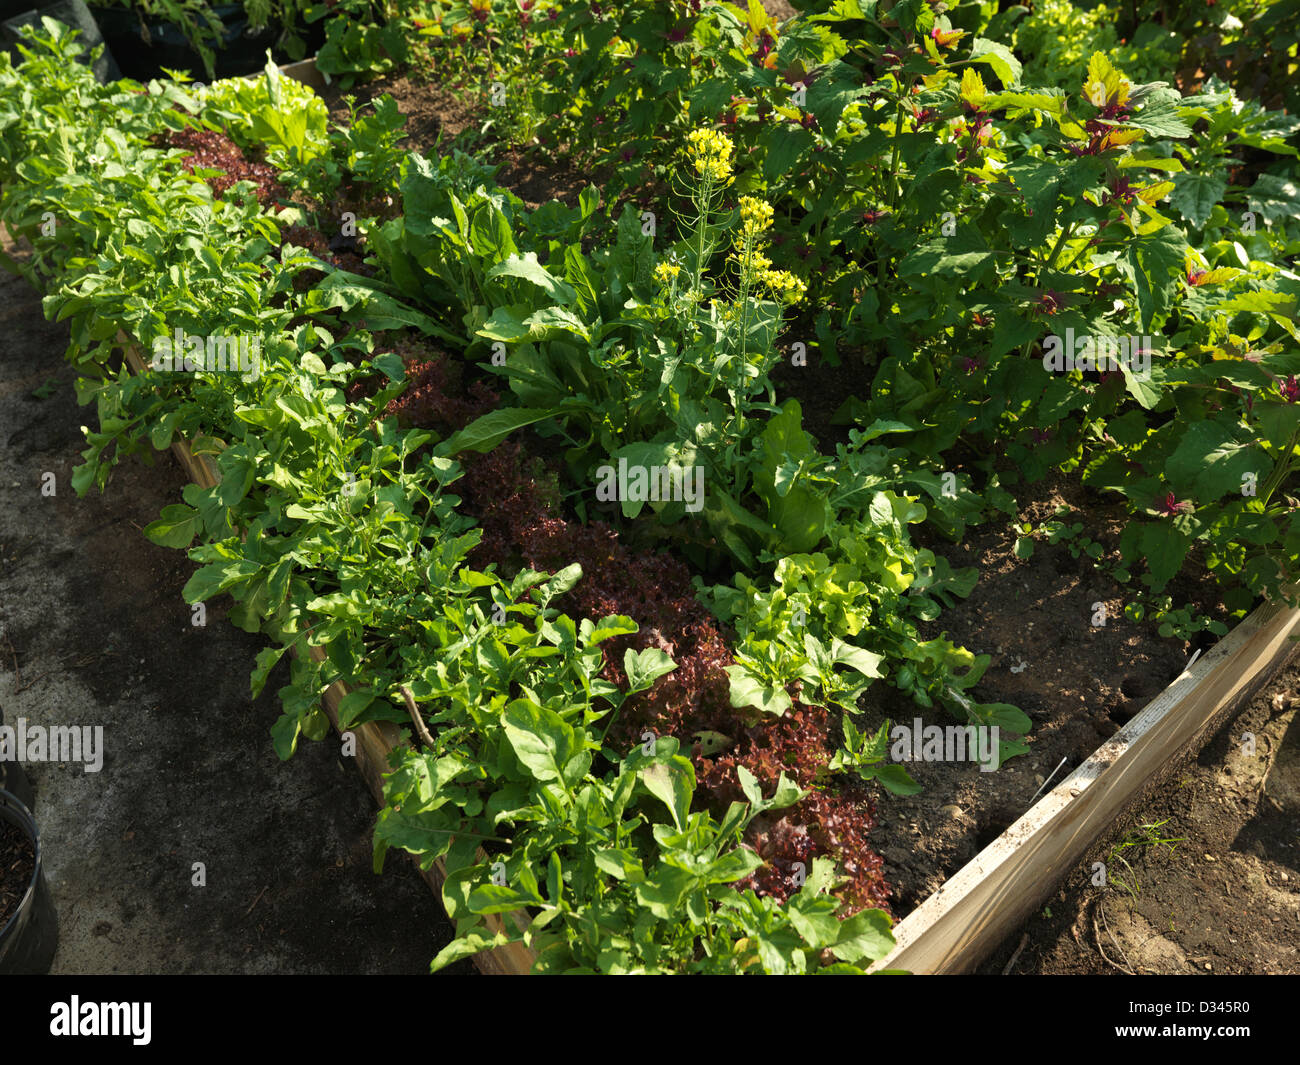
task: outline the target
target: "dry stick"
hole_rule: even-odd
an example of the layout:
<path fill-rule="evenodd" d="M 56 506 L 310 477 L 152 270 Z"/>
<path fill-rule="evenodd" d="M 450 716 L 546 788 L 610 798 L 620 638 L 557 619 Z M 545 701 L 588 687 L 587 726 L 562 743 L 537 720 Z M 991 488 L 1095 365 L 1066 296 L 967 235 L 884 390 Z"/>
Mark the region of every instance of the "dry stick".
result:
<path fill-rule="evenodd" d="M 264 886 L 246 912 L 244 916 L 246 918 L 253 910 L 269 888 L 269 886 Z"/>
<path fill-rule="evenodd" d="M 31 687 L 40 680 L 49 675 L 51 671 L 45 671 L 21 686 L 15 689 L 15 694 L 21 693 Z"/>
<path fill-rule="evenodd" d="M 1113 932 L 1109 928 L 1104 909 L 1104 896 L 1098 899 L 1098 906 L 1101 914 L 1102 922 L 1106 929 L 1107 933 L 1112 940 L 1124 961 L 1131 968 L 1133 968 L 1133 964 L 1129 958 Z"/>
<path fill-rule="evenodd" d="M 15 689 L 15 694 L 23 692 L 45 677 L 50 675 L 54 671 L 45 671 L 19 687 Z M 86 657 L 66 668 L 79 669 L 103 656 L 103 651 Z M 21 679 L 16 673 L 14 679 Z"/>
<path fill-rule="evenodd" d="M 1016 964 L 1022 951 L 1028 943 L 1029 939 L 1028 932 L 1022 935 L 1020 942 L 1007 964 L 1002 971 L 1002 975 L 1008 975 Z"/>
<path fill-rule="evenodd" d="M 411 719 L 420 738 L 430 749 L 436 749 L 433 739 L 429 732 L 425 723 L 420 715 L 412 694 L 407 687 L 403 685 L 399 689 L 405 700 Z"/>
<path fill-rule="evenodd" d="M 1095 912 L 1092 921 L 1098 951 L 1102 958 L 1114 968 L 1129 975 L 1136 975 L 1130 967 L 1122 966 L 1111 960 L 1106 954 L 1102 945 L 1101 931 L 1098 926 Z M 1111 933 L 1107 923 L 1107 931 L 1127 964 L 1128 959 L 1112 933 Z M 1101 904 L 1101 899 L 1099 895 L 1094 908 L 1101 910 L 1103 923 L 1105 919 L 1104 908 Z"/>
<path fill-rule="evenodd" d="M 1033 803 L 1047 786 L 1047 785 L 1065 763 L 1068 759 L 1068 755 L 1061 760 L 1052 772 L 1044 781 L 1038 790 L 1031 799 L 1028 806 L 1032 807 Z"/>

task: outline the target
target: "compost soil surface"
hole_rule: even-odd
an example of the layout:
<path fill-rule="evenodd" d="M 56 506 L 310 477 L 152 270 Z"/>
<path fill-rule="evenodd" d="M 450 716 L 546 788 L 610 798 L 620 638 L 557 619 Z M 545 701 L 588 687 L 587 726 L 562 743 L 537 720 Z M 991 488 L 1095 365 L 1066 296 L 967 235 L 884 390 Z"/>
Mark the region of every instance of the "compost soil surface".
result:
<path fill-rule="evenodd" d="M 0 820 L 0 930 L 4 927 L 16 911 L 31 882 L 35 867 L 35 851 L 30 839 L 19 827 L 7 821 Z"/>
<path fill-rule="evenodd" d="M 250 698 L 249 676 L 264 641 L 227 623 L 228 602 L 210 602 L 201 627 L 181 591 L 196 566 L 181 552 L 155 546 L 141 532 L 166 504 L 179 503 L 187 478 L 170 451 L 126 458 L 115 469 L 107 490 L 78 499 L 69 481 L 84 446 L 80 425 L 96 425 L 94 411 L 75 404 L 72 369 L 61 358 L 70 340 L 67 324 L 46 322 L 38 293 L 16 276 L 0 274 L 0 577 L 0 700 L 6 724 L 103 726 L 104 763 L 97 773 L 73 762 L 28 762 L 49 883 L 61 926 L 54 973 L 423 973 L 453 933 L 437 899 L 404 856 L 391 855 L 381 877 L 370 869 L 375 805 L 351 758 L 343 758 L 337 740 L 303 742 L 293 760 L 279 762 L 269 732 L 280 711 L 277 690 L 288 681 L 283 661 L 258 699 Z M 23 256 L 5 236 L 5 250 Z"/>
<path fill-rule="evenodd" d="M 1300 665 L 1294 661 L 1238 715 L 1222 725 L 1203 748 L 1174 769 L 1167 783 L 1133 808 L 1064 878 L 1057 893 L 989 958 L 982 972 L 1097 974 L 1298 974 L 1300 964 Z M 1105 866 L 1103 885 L 1096 862 Z"/>
<path fill-rule="evenodd" d="M 1005 518 L 969 530 L 960 545 L 946 544 L 931 535 L 929 545 L 955 568 L 975 566 L 980 575 L 972 593 L 922 629 L 930 638 L 944 634 L 955 643 L 991 658 L 986 674 L 970 693 L 982 702 L 1007 702 L 1022 709 L 1033 722 L 1027 753 L 1009 760 L 996 772 L 985 772 L 973 764 L 911 762 L 907 769 L 924 790 L 915 796 L 879 795 L 876 828 L 871 838 L 884 859 L 900 913 L 907 913 L 1020 817 L 1039 793 L 1063 779 L 1184 671 L 1199 642 L 1160 637 L 1153 624 L 1127 621 L 1122 609 L 1133 597 L 1133 586 L 1118 583 L 1083 555 L 1074 558 L 1068 544 L 1036 541 L 1032 557 L 1022 560 L 1014 554 L 1018 533 Z M 1104 503 L 1074 481 L 1052 478 L 1024 489 L 1018 522 L 1046 522 L 1062 507 L 1071 507 L 1091 538 L 1112 549 L 1122 529 L 1123 507 Z M 1211 617 L 1225 617 L 1210 586 L 1184 577 L 1172 590 L 1176 603 L 1192 602 Z M 876 711 L 896 723 L 911 723 L 919 712 L 892 688 L 878 685 Z M 1097 603 L 1105 608 L 1105 625 L 1094 624 L 1102 618 Z"/>
<path fill-rule="evenodd" d="M 443 84 L 427 82 L 412 74 L 394 73 L 341 91 L 335 84 L 321 93 L 333 122 L 346 123 L 349 114 L 345 99 L 350 94 L 358 107 L 385 94 L 391 96 L 406 119 L 407 137 L 401 147 L 434 158 L 441 147 L 446 152 L 453 140 L 482 125 L 487 116 L 483 110 L 465 102 L 463 95 Z M 492 162 L 500 165 L 497 182 L 517 194 L 530 210 L 557 199 L 572 207 L 580 194 L 591 183 L 602 184 L 601 175 L 581 168 L 562 155 L 557 156 L 541 144 L 527 148 L 496 148 L 489 153 Z"/>

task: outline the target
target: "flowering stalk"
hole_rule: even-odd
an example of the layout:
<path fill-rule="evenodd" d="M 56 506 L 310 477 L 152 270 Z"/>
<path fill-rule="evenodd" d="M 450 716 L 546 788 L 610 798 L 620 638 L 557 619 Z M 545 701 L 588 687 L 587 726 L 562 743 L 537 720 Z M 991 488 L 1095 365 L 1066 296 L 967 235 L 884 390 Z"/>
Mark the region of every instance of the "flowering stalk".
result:
<path fill-rule="evenodd" d="M 716 197 L 732 180 L 732 160 L 735 147 L 727 136 L 712 130 L 698 129 L 688 134 L 687 153 L 697 179 L 691 186 L 691 199 L 696 211 L 694 236 L 696 254 L 692 269 L 691 298 L 697 301 L 702 298 L 702 281 L 704 266 L 711 252 L 709 233 L 711 218 L 716 209 Z"/>
<path fill-rule="evenodd" d="M 748 331 L 749 303 L 755 281 L 759 278 L 760 271 L 770 268 L 770 262 L 758 249 L 772 223 L 774 213 L 771 205 L 752 197 L 740 197 L 741 228 L 738 243 L 739 289 L 735 306 L 739 316 L 739 338 L 737 348 L 737 377 L 732 399 L 735 412 L 735 432 L 739 436 L 744 426 L 743 403 L 746 391 L 748 363 Z"/>

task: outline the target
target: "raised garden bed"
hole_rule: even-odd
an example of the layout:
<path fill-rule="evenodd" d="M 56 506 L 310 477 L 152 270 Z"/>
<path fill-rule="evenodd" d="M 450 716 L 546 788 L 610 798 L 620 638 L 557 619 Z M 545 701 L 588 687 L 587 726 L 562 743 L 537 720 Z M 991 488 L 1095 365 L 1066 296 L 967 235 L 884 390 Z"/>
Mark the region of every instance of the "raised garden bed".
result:
<path fill-rule="evenodd" d="M 875 967 L 920 972 L 958 972 L 972 969 L 1029 913 L 1051 893 L 1059 876 L 1137 799 L 1148 794 L 1165 778 L 1171 765 L 1203 738 L 1208 728 L 1236 711 L 1283 667 L 1295 650 L 1290 637 L 1300 619 L 1296 610 L 1263 605 L 1142 710 L 1114 736 L 894 928 L 897 948 Z M 357 729 L 359 766 L 382 805 L 382 775 L 401 736 L 396 727 L 366 724 Z M 484 972 L 526 972 L 533 961 L 530 951 L 498 949 L 475 957 Z M 215 483 L 212 464 L 198 462 L 183 442 L 172 445 L 195 481 L 206 486 Z M 318 89 L 321 81 L 308 62 L 284 72 Z M 326 704 L 337 730 L 337 705 L 348 689 L 336 684 L 325 694 Z M 128 359 L 136 373 L 145 369 L 137 348 L 128 347 Z M 440 862 L 427 878 L 436 892 L 441 886 Z"/>
<path fill-rule="evenodd" d="M 1196 661 L 1125 726 L 892 930 L 898 946 L 874 968 L 929 974 L 970 972 L 1052 893 L 1064 872 L 1133 805 L 1156 790 L 1182 758 L 1275 678 L 1295 655 L 1300 610 L 1265 604 Z M 384 774 L 403 737 L 394 725 L 367 723 L 355 728 L 358 767 L 382 807 Z M 474 955 L 475 964 L 486 974 L 526 974 L 535 956 L 519 943 Z M 173 452 L 196 483 L 209 488 L 220 480 L 212 465 L 179 440 L 172 443 Z M 348 693 L 347 685 L 335 684 L 323 696 L 334 727 L 339 733 L 338 704 Z M 123 354 L 135 374 L 146 370 L 138 345 L 124 340 Z M 435 893 L 440 892 L 443 876 L 441 861 L 422 873 Z M 527 918 L 519 913 L 510 917 L 526 928 Z"/>
<path fill-rule="evenodd" d="M 1064 782 L 1051 789 L 1024 817 L 1005 819 L 1015 823 L 896 929 L 897 949 L 874 965 L 926 971 L 969 970 L 1050 886 L 1050 876 L 1061 873 L 1143 788 L 1152 786 L 1169 759 L 1180 756 L 1218 718 L 1230 713 L 1283 662 L 1292 645 L 1286 639 L 1295 623 L 1294 610 L 1261 606 L 1136 717 L 1115 707 L 1113 725 L 1120 730 Z M 375 788 L 387 756 L 395 750 L 396 723 L 392 721 L 363 723 L 368 728 L 363 769 Z M 367 696 L 364 690 L 349 690 L 334 683 L 326 696 L 326 709 L 336 727 L 341 721 L 342 701 Z M 956 702 L 988 721 L 1020 721 L 997 703 L 971 706 L 970 696 Z M 497 432 L 504 419 L 481 419 L 454 438 L 461 446 L 476 433 Z M 513 428 L 533 412 L 515 407 L 500 412 Z M 656 630 L 650 635 L 672 654 L 673 633 Z M 712 758 L 696 749 L 697 772 L 711 772 Z M 312 649 L 317 663 L 335 662 L 335 650 Z M 1123 694 L 1128 702 L 1140 702 L 1145 693 L 1126 684 Z M 198 483 L 212 485 L 212 470 L 198 465 Z M 687 538 L 686 550 L 698 559 L 701 545 Z M 507 968 L 527 960 L 523 955 L 510 962 L 489 962 Z M 745 546 L 739 541 L 727 548 L 744 557 Z M 857 659 L 868 676 L 874 666 L 861 656 Z M 508 319 L 494 319 L 499 334 L 508 327 Z M 764 696 L 769 703 L 781 700 L 780 689 Z M 411 710 L 417 734 L 422 728 L 420 715 Z M 634 540 L 650 527 L 629 528 Z M 773 864 L 779 875 L 789 876 L 789 867 Z M 716 558 L 705 570 L 717 576 Z M 385 242 L 401 240 L 385 230 Z M 1105 717 L 1109 707 L 1092 707 Z M 1133 718 L 1119 729 L 1119 718 Z M 863 806 L 863 818 L 870 818 L 870 808 Z M 898 422 L 884 432 L 898 432 Z M 552 282 L 533 279 L 544 288 Z M 1179 512 L 1170 493 L 1170 507 Z"/>

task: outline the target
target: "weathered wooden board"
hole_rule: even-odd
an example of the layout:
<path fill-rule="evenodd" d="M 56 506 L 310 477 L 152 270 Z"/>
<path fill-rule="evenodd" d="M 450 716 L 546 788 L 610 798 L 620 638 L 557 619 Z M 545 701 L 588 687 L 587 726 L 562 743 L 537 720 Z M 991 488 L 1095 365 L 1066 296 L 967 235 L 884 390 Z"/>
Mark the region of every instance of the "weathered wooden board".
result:
<path fill-rule="evenodd" d="M 1080 766 L 893 929 L 898 946 L 874 968 L 930 974 L 969 972 L 1050 895 L 1059 881 L 1126 808 L 1201 740 L 1211 725 L 1240 708 L 1273 678 L 1298 648 L 1291 636 L 1300 626 L 1300 611 L 1267 603 L 1258 608 L 1196 662 Z"/>
<path fill-rule="evenodd" d="M 316 64 L 315 57 L 281 66 L 280 71 L 283 75 L 307 85 L 319 93 L 323 91 L 328 83 L 328 76 L 319 71 Z"/>

